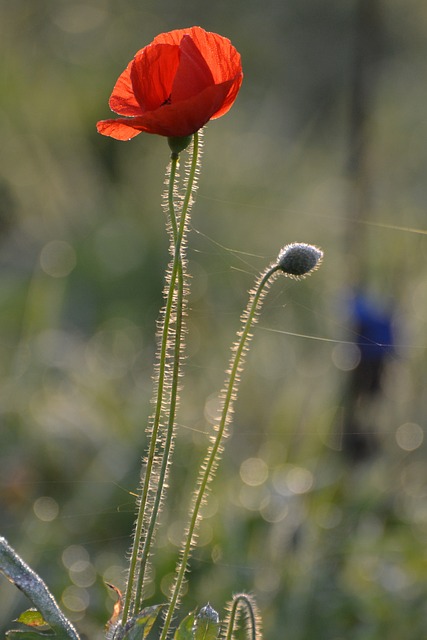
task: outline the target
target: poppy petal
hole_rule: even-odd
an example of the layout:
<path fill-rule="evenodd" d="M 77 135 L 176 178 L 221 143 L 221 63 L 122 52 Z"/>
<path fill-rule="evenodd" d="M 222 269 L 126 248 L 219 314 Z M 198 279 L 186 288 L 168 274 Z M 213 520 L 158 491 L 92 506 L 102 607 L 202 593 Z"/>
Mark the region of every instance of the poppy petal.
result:
<path fill-rule="evenodd" d="M 148 112 L 140 118 L 135 118 L 132 124 L 136 127 L 140 127 L 145 131 L 171 137 L 183 137 L 191 135 L 196 131 L 203 127 L 211 118 L 213 114 L 218 111 L 230 89 L 230 82 L 222 85 L 214 85 L 205 89 L 204 91 L 189 99 L 181 102 L 165 106 L 153 112 Z"/>
<path fill-rule="evenodd" d="M 112 111 L 120 115 L 127 116 L 141 115 L 141 107 L 136 99 L 132 85 L 131 76 L 131 69 L 134 61 L 132 60 L 128 65 L 125 70 L 119 77 L 115 85 L 109 101 L 109 105 Z"/>
<path fill-rule="evenodd" d="M 170 137 L 185 137 L 191 135 L 206 124 L 211 119 L 218 118 L 227 112 L 235 101 L 243 78 L 240 56 L 227 38 L 205 31 L 198 26 L 161 34 L 149 45 L 140 50 L 118 79 L 110 99 L 110 108 L 120 115 L 129 117 L 100 121 L 97 126 L 100 133 L 122 140 L 129 140 L 142 131 Z"/>
<path fill-rule="evenodd" d="M 204 90 L 206 87 L 214 84 L 213 76 L 206 62 L 190 36 L 185 35 L 182 40 L 180 46 L 180 62 L 174 79 L 171 97 L 172 103 L 187 99 Z"/>
<path fill-rule="evenodd" d="M 194 27 L 191 34 L 193 40 L 209 67 L 213 76 L 215 83 L 221 83 L 233 77 L 238 73 L 241 73 L 241 60 L 240 55 L 228 39 L 211 32 L 207 32 L 200 28 Z"/>
<path fill-rule="evenodd" d="M 211 119 L 216 119 L 222 116 L 228 112 L 234 103 L 241 86 L 243 79 L 243 74 L 241 73 L 234 78 L 230 88 L 221 106 L 211 117 Z"/>
<path fill-rule="evenodd" d="M 228 39 L 215 33 L 206 31 L 200 27 L 196 26 L 186 29 L 182 29 L 160 34 L 154 39 L 153 43 L 166 43 L 179 45 L 186 34 L 190 36 L 196 46 L 207 64 L 213 76 L 215 83 L 220 83 L 229 79 L 242 71 L 240 55 Z"/>
<path fill-rule="evenodd" d="M 99 121 L 97 123 L 97 130 L 100 134 L 111 137 L 118 140 L 125 141 L 129 140 L 141 133 L 142 129 L 135 129 L 132 125 L 135 119 L 128 119 L 119 118 L 115 119 L 111 119 Z"/>
<path fill-rule="evenodd" d="M 169 100 L 172 92 L 173 81 L 179 65 L 179 46 L 167 44 L 161 45 L 148 45 L 134 60 L 130 72 L 133 90 L 136 98 L 140 106 L 140 111 L 150 111 L 158 108 Z"/>

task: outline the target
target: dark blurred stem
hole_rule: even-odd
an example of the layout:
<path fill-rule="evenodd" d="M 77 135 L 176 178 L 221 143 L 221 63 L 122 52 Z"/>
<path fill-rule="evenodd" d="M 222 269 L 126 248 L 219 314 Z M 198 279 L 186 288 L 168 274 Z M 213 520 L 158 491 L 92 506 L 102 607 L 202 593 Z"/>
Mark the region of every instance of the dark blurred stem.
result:
<path fill-rule="evenodd" d="M 360 221 L 368 219 L 371 206 L 371 168 L 369 162 L 369 147 L 368 143 L 374 87 L 376 82 L 378 62 L 382 45 L 380 0 L 356 0 L 355 9 L 354 48 L 350 93 L 348 150 L 349 210 L 346 238 L 346 248 L 352 259 L 352 279 L 357 282 L 363 279 L 363 266 L 360 259 L 365 240 Z"/>

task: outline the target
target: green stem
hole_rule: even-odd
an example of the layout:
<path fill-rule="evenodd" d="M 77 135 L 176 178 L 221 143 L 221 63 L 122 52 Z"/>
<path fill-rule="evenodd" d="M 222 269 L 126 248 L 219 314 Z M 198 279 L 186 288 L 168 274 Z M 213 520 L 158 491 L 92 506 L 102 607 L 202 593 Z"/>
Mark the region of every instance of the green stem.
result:
<path fill-rule="evenodd" d="M 138 567 L 138 560 L 145 521 L 145 515 L 157 444 L 157 438 L 159 429 L 166 378 L 166 366 L 170 319 L 172 314 L 174 291 L 174 283 L 171 278 L 167 291 L 167 297 L 162 326 L 162 331 L 159 356 L 159 368 L 157 380 L 157 388 L 155 408 L 149 448 L 147 455 L 144 479 L 142 483 L 141 491 L 131 553 L 127 586 L 123 604 L 122 625 L 125 625 L 131 612 L 131 607 L 134 602 L 135 585 Z M 169 180 L 169 193 L 173 192 L 173 187 L 175 180 L 178 158 L 172 156 Z M 174 235 L 176 235 L 176 217 L 171 215 L 171 223 Z"/>
<path fill-rule="evenodd" d="M 225 640 L 232 640 L 234 631 L 235 631 L 237 618 L 239 614 L 244 613 L 246 629 L 248 640 L 256 640 L 260 637 L 258 632 L 257 613 L 255 604 L 252 598 L 246 594 L 236 594 L 233 598 L 229 615 Z"/>
<path fill-rule="evenodd" d="M 170 599 L 160 640 L 165 640 L 169 631 L 176 606 L 179 600 L 192 547 L 195 543 L 195 533 L 199 519 L 199 512 L 205 498 L 209 483 L 212 479 L 216 469 L 223 439 L 226 434 L 226 428 L 230 420 L 233 401 L 236 396 L 239 374 L 243 361 L 243 357 L 251 337 L 251 328 L 259 313 L 263 297 L 267 290 L 266 286 L 270 279 L 281 268 L 275 263 L 259 278 L 251 294 L 247 308 L 242 317 L 242 327 L 238 334 L 238 340 L 233 344 L 230 366 L 223 394 L 223 402 L 221 416 L 217 431 L 200 471 L 198 484 L 194 496 L 190 520 L 181 552 L 180 561 L 178 565 L 176 578 Z"/>
<path fill-rule="evenodd" d="M 186 219 L 191 203 L 191 190 L 194 185 L 199 147 L 199 140 L 197 132 L 193 139 L 193 155 L 190 172 L 178 227 L 174 201 L 174 190 L 179 156 L 172 154 L 168 190 L 168 199 L 169 219 L 172 231 L 173 253 L 172 266 L 166 289 L 166 301 L 161 330 L 155 411 L 152 421 L 149 449 L 147 455 L 145 472 L 141 490 L 130 561 L 127 587 L 124 599 L 121 625 L 125 625 L 130 615 L 137 613 L 142 598 L 143 582 L 162 494 L 165 475 L 163 473 L 163 482 L 157 481 L 157 497 L 149 514 L 149 494 L 153 484 L 154 465 L 160 438 L 159 433 L 168 377 L 167 370 L 168 352 L 170 341 L 170 327 L 174 311 L 176 315 L 176 336 L 179 330 L 179 343 L 181 342 L 182 324 L 183 276 L 183 265 L 181 253 L 186 224 Z M 167 465 L 170 454 L 172 436 L 178 386 L 179 362 L 179 351 L 178 360 L 174 365 L 169 403 L 169 417 L 173 406 L 172 424 L 169 422 L 162 459 L 162 468 Z M 148 538 L 144 542 L 140 559 L 141 544 L 145 534 Z M 148 529 L 144 535 L 144 528 Z"/>
<path fill-rule="evenodd" d="M 173 195 L 172 172 L 169 186 L 168 203 L 173 235 L 175 241 L 174 262 L 172 269 L 170 287 L 176 290 L 176 312 L 175 330 L 173 341 L 174 346 L 173 359 L 173 364 L 166 434 L 159 473 L 157 481 L 157 488 L 144 541 L 135 600 L 137 610 L 142 606 L 143 586 L 145 574 L 158 517 L 165 491 L 166 480 L 175 434 L 175 421 L 178 402 L 179 381 L 183 340 L 183 311 L 185 302 L 184 279 L 184 268 L 182 254 L 182 249 L 191 202 L 191 196 L 194 186 L 198 162 L 199 148 L 198 134 L 196 132 L 193 139 L 193 152 L 184 199 L 179 221 L 179 229 L 177 225 Z"/>

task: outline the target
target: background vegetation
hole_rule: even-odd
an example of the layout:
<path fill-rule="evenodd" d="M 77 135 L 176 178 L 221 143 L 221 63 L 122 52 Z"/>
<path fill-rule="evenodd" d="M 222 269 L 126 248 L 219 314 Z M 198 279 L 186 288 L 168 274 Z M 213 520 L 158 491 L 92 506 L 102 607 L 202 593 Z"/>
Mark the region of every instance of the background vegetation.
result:
<path fill-rule="evenodd" d="M 426 193 L 427 7 L 423 0 L 322 0 L 184 2 L 113 0 L 0 0 L 0 133 L 0 507 L 1 533 L 49 584 L 67 614 L 87 637 L 100 639 L 114 602 L 103 581 L 122 587 L 146 420 L 150 407 L 155 322 L 159 307 L 167 247 L 160 201 L 168 150 L 165 140 L 145 134 L 125 144 L 96 135 L 95 121 L 109 116 L 107 101 L 115 80 L 135 52 L 160 32 L 195 24 L 229 37 L 242 54 L 245 80 L 237 102 L 228 116 L 206 127 L 204 159 L 190 242 L 190 269 L 193 274 L 186 383 L 182 398 L 171 497 L 163 516 L 149 601 L 161 602 L 169 584 L 198 462 L 203 456 L 231 341 L 255 274 L 290 240 L 319 244 L 327 253 L 323 268 L 306 283 L 280 282 L 269 295 L 244 375 L 233 430 L 207 510 L 184 610 L 210 602 L 219 612 L 233 591 L 252 590 L 263 614 L 266 638 L 271 640 L 418 639 L 427 636 L 427 500 L 425 363 L 427 304 Z M 347 305 L 356 286 L 391 319 L 396 348 L 388 355 L 380 387 L 362 400 L 358 438 L 348 426 L 349 406 L 359 354 L 353 342 L 366 342 Z M 7 581 L 0 582 L 0 629 L 27 605 Z"/>

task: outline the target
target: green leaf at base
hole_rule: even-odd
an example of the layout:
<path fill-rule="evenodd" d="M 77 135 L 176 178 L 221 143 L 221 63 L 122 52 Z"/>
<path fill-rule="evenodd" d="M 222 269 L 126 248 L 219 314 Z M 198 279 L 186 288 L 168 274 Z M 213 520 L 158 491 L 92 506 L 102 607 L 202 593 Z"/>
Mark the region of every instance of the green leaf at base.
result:
<path fill-rule="evenodd" d="M 181 622 L 174 635 L 174 640 L 193 640 L 194 636 L 193 632 L 195 617 L 195 612 L 192 612 L 185 617 Z"/>
<path fill-rule="evenodd" d="M 154 605 L 143 609 L 138 615 L 133 618 L 126 624 L 122 638 L 122 640 L 142 640 L 147 637 L 161 610 L 166 605 L 161 604 L 159 605 Z"/>
<path fill-rule="evenodd" d="M 36 627 L 49 627 L 48 623 L 44 619 L 41 613 L 36 609 L 32 608 L 25 611 L 20 615 L 16 621 L 27 626 Z"/>

